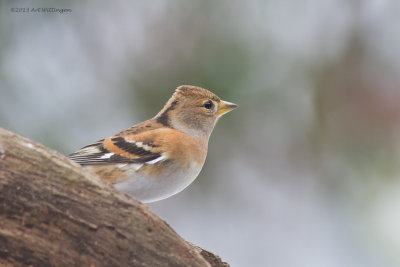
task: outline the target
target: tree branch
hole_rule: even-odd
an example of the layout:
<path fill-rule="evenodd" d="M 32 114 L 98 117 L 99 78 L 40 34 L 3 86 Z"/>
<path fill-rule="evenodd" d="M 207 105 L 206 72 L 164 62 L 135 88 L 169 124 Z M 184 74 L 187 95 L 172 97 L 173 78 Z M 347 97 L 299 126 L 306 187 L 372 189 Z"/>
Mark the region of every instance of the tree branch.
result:
<path fill-rule="evenodd" d="M 0 128 L 0 266 L 7 266 L 153 266 L 230 266 L 217 256 L 185 241 L 166 223 L 154 214 L 142 203 L 120 192 L 60 154 L 32 141 Z"/>

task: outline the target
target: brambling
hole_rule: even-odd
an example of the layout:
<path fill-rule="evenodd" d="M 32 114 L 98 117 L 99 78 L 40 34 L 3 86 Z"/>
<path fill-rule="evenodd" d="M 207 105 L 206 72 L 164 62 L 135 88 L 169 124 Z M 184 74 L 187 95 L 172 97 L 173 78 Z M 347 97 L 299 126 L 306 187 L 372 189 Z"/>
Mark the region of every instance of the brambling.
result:
<path fill-rule="evenodd" d="M 181 191 L 194 181 L 200 172 L 205 161 L 209 137 L 218 119 L 224 114 L 236 108 L 236 104 L 224 101 L 208 90 L 194 86 L 179 86 L 160 112 L 153 118 L 131 127 L 115 135 L 98 141 L 82 148 L 67 157 L 89 169 L 103 179 L 114 184 L 116 188 L 133 196 L 143 202 L 153 202 L 167 198 Z"/>

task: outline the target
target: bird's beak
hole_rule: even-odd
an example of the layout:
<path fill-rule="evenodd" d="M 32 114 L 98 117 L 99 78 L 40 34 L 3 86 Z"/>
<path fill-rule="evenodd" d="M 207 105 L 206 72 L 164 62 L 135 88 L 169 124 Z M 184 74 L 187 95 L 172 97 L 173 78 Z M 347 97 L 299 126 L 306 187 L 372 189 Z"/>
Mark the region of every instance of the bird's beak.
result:
<path fill-rule="evenodd" d="M 224 101 L 221 100 L 221 101 L 218 106 L 217 116 L 219 117 L 232 110 L 238 107 L 238 105 L 230 102 Z"/>

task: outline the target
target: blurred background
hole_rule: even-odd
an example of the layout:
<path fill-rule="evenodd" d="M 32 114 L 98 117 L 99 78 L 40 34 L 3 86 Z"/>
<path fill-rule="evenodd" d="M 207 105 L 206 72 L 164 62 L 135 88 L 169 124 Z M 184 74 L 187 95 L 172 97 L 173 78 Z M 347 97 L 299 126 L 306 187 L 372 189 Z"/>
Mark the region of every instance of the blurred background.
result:
<path fill-rule="evenodd" d="M 313 266 L 317 267 L 352 266 L 400 266 L 400 2 L 395 0 L 321 0 L 283 1 L 274 0 L 218 1 L 151 0 L 147 1 L 0 1 L 0 126 L 30 138 L 65 154 L 70 153 L 91 142 L 110 135 L 155 115 L 179 85 L 190 84 L 205 87 L 226 100 L 237 103 L 241 107 L 220 120 L 211 137 L 207 161 L 198 179 L 180 194 L 149 206 L 184 238 L 218 254 L 233 266 Z M 65 12 L 35 12 L 30 9 L 43 7 L 71 9 Z M 13 12 L 10 8 L 28 8 L 31 12 Z"/>

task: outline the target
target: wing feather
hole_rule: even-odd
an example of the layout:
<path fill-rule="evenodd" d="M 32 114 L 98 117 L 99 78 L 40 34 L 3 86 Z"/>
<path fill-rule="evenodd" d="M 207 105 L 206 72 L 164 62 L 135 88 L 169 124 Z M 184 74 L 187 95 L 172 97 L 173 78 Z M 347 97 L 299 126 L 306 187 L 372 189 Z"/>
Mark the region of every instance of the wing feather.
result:
<path fill-rule="evenodd" d="M 98 141 L 90 145 L 86 146 L 74 153 L 67 155 L 70 159 L 82 165 L 112 164 L 131 163 L 143 164 L 144 163 L 153 164 L 165 159 L 161 152 L 156 152 L 152 151 L 152 148 L 157 147 L 153 142 L 142 142 L 128 141 L 123 137 L 114 137 Z"/>

